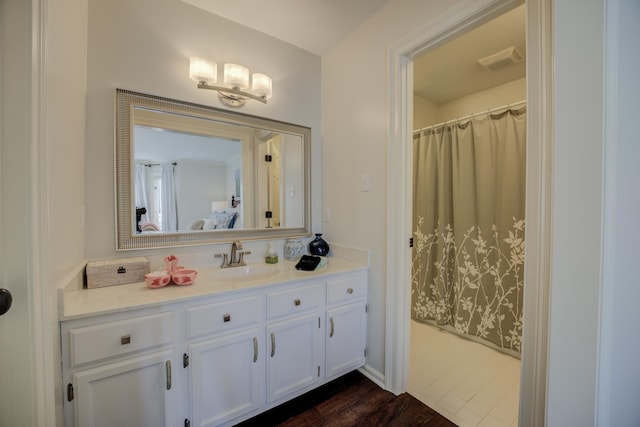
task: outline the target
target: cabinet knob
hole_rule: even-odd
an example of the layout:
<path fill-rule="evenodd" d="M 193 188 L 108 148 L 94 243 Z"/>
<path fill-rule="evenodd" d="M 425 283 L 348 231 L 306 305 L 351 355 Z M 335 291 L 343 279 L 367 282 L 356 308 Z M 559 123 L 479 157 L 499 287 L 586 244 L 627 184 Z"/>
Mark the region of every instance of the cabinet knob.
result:
<path fill-rule="evenodd" d="M 126 335 L 121 337 L 121 345 L 125 345 L 130 344 L 131 340 L 131 336 L 130 335 Z"/>
<path fill-rule="evenodd" d="M 354 291 L 353 288 L 348 288 L 347 291 L 348 294 L 353 294 Z"/>
<path fill-rule="evenodd" d="M 301 300 L 299 299 L 295 299 L 294 301 L 294 305 L 296 306 L 300 306 L 301 304 Z"/>
<path fill-rule="evenodd" d="M 231 315 L 229 314 L 224 314 L 223 317 L 223 322 L 229 322 L 231 319 Z"/>

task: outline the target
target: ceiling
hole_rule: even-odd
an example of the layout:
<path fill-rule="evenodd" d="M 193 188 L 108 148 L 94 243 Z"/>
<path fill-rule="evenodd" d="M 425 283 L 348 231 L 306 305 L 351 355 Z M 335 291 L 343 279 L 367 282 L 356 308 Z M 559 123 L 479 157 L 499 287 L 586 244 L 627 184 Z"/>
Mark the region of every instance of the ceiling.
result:
<path fill-rule="evenodd" d="M 512 46 L 516 47 L 522 55 L 526 56 L 525 29 L 525 7 L 523 5 L 433 50 L 414 58 L 414 93 L 438 104 L 525 77 L 526 66 L 524 60 L 518 64 L 490 73 L 477 63 L 478 59 Z M 274 37 L 306 50 L 319 56 L 323 55 L 384 6 L 390 0 L 181 0 L 187 3 Z"/>
<path fill-rule="evenodd" d="M 525 7 L 522 5 L 467 33 L 435 49 L 414 58 L 414 93 L 437 104 L 441 104 L 473 93 L 491 88 L 526 76 L 526 60 L 492 72 L 488 71 L 477 62 L 478 59 L 495 53 L 512 46 L 516 47 L 521 54 L 526 57 L 525 14 Z"/>
<path fill-rule="evenodd" d="M 320 56 L 326 53 L 334 46 L 381 8 L 389 0 L 182 0 L 185 2 L 240 24 L 272 36 Z"/>

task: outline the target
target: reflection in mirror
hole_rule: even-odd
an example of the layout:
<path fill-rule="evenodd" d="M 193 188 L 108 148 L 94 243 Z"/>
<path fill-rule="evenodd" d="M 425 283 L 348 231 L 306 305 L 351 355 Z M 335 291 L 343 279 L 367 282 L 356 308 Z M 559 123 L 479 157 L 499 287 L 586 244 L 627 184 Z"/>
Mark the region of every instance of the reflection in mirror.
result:
<path fill-rule="evenodd" d="M 116 174 L 117 250 L 199 244 L 245 238 L 273 238 L 309 234 L 310 215 L 309 202 L 309 157 L 310 129 L 212 108 L 118 89 L 117 93 L 116 114 Z"/>

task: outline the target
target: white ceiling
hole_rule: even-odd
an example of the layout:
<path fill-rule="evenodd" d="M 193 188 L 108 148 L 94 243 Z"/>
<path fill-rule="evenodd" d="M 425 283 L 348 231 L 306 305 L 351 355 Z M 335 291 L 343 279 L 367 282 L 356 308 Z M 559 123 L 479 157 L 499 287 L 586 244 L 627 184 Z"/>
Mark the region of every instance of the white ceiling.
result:
<path fill-rule="evenodd" d="M 324 54 L 381 8 L 389 0 L 182 0 L 185 2 L 227 19 L 267 34 L 320 56 Z"/>
<path fill-rule="evenodd" d="M 525 61 L 507 68 L 492 72 L 487 71 L 477 63 L 478 59 L 512 46 L 516 47 L 522 55 L 526 55 L 525 32 L 525 9 L 523 5 L 474 30 L 414 59 L 414 93 L 438 104 L 525 77 Z M 181 0 L 195 6 L 245 26 L 267 34 L 318 55 L 322 56 L 386 4 L 390 0 Z"/>
<path fill-rule="evenodd" d="M 134 158 L 155 162 L 180 161 L 184 159 L 226 163 L 242 155 L 241 141 L 179 132 L 136 125 L 134 131 L 135 147 Z"/>
<path fill-rule="evenodd" d="M 441 104 L 479 91 L 488 89 L 526 76 L 526 60 L 492 72 L 488 71 L 477 62 L 478 59 L 498 52 L 514 45 L 526 59 L 525 9 L 523 5 L 433 50 L 414 58 L 414 93 L 437 104 Z"/>

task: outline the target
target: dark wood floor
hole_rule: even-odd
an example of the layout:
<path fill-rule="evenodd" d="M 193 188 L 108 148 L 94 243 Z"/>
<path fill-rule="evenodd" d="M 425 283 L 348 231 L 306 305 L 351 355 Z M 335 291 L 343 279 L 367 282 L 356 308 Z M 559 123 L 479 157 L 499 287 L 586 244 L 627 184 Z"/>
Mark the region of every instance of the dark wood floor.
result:
<path fill-rule="evenodd" d="M 291 426 L 289 427 L 316 426 L 414 426 L 455 427 L 454 424 L 407 393 L 398 396 L 383 390 L 363 375 L 355 371 L 304 395 L 237 425 L 242 427 Z"/>

